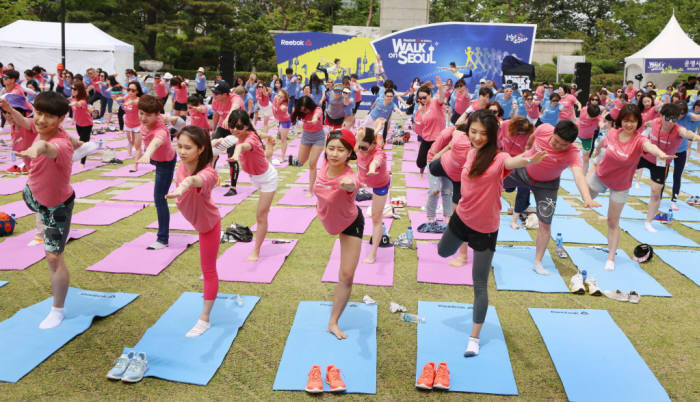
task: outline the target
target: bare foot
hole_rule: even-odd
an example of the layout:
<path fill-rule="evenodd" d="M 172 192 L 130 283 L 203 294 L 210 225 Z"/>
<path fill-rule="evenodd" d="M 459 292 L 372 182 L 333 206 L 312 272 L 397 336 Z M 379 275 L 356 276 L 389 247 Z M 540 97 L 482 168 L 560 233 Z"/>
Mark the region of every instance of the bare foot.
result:
<path fill-rule="evenodd" d="M 467 259 L 464 257 L 457 257 L 448 263 L 448 266 L 453 267 L 461 267 L 466 265 L 467 263 Z"/>
<path fill-rule="evenodd" d="M 520 228 L 520 224 L 519 226 L 515 221 L 511 221 L 510 225 L 512 229 L 517 230 Z"/>
<path fill-rule="evenodd" d="M 347 334 L 341 331 L 337 324 L 329 324 L 327 331 L 335 335 L 338 339 L 342 340 L 347 338 Z"/>
<path fill-rule="evenodd" d="M 371 264 L 375 263 L 376 259 L 376 257 L 371 256 L 367 256 L 362 262 L 364 264 Z"/>
<path fill-rule="evenodd" d="M 255 251 L 252 251 L 250 255 L 247 257 L 246 261 L 252 262 L 253 261 L 258 261 L 259 257 L 259 253 Z"/>
<path fill-rule="evenodd" d="M 309 198 L 313 197 L 313 194 L 311 190 L 307 190 L 304 194 L 305 197 Z"/>

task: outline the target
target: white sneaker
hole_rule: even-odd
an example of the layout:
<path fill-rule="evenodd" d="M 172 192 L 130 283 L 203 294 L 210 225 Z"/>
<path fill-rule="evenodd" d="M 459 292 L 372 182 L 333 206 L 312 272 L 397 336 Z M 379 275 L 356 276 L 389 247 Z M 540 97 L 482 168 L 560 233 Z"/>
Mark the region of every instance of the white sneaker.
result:
<path fill-rule="evenodd" d="M 581 273 L 576 273 L 570 280 L 569 287 L 571 292 L 577 294 L 585 294 L 585 288 L 583 280 Z"/>
<path fill-rule="evenodd" d="M 594 296 L 601 296 L 602 292 L 600 288 L 598 287 L 596 279 L 592 277 L 587 277 L 584 283 L 585 286 L 588 290 L 588 294 Z"/>
<path fill-rule="evenodd" d="M 477 338 L 469 337 L 469 342 L 466 349 L 464 353 L 464 357 L 471 357 L 475 356 L 479 354 L 479 338 Z"/>
<path fill-rule="evenodd" d="M 630 300 L 630 295 L 626 293 L 619 290 L 611 291 L 613 290 L 607 290 L 602 293 L 607 297 L 614 300 L 621 301 L 625 302 Z"/>

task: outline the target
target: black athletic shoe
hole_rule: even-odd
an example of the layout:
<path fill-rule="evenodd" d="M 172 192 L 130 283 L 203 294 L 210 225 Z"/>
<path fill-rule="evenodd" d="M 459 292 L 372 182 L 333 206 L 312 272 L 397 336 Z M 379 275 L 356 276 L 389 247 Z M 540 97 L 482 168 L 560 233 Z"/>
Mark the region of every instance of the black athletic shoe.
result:
<path fill-rule="evenodd" d="M 288 157 L 288 164 L 289 166 L 293 166 L 293 161 L 294 163 L 293 156 L 290 154 Z"/>
<path fill-rule="evenodd" d="M 233 196 L 237 195 L 237 190 L 233 188 L 230 188 L 228 192 L 223 195 L 227 197 L 229 196 Z"/>

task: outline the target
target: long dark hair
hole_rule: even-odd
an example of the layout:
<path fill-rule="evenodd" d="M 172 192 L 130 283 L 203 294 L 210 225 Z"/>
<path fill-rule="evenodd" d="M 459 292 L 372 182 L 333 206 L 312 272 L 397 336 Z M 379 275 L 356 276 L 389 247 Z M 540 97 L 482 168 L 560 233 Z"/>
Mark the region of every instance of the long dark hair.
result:
<path fill-rule="evenodd" d="M 498 135 L 499 123 L 495 115 L 486 109 L 481 109 L 471 114 L 467 122 L 467 127 L 468 133 L 473 122 L 480 122 L 486 129 L 488 141 L 481 149 L 477 150 L 477 154 L 469 172 L 468 177 L 473 178 L 480 176 L 490 165 L 498 152 Z"/>
<path fill-rule="evenodd" d="M 247 127 L 247 131 L 252 131 L 259 139 L 264 150 L 265 145 L 257 132 L 254 127 L 247 112 L 242 109 L 237 109 L 232 111 L 228 119 L 229 129 L 233 129 L 234 126 L 240 123 Z"/>
<path fill-rule="evenodd" d="M 311 97 L 307 96 L 304 96 L 295 102 L 294 110 L 291 117 L 292 124 L 296 124 L 297 120 L 304 117 L 309 113 L 314 113 L 315 109 L 318 107 Z M 301 110 L 302 107 L 306 108 L 308 112 L 306 113 L 302 113 Z"/>
<path fill-rule="evenodd" d="M 200 127 L 192 125 L 185 126 L 178 134 L 177 138 L 183 135 L 188 136 L 195 144 L 199 148 L 203 148 L 202 152 L 199 156 L 196 167 L 192 175 L 196 174 L 210 164 L 213 159 L 213 153 L 211 145 L 211 140 L 206 130 Z"/>
<path fill-rule="evenodd" d="M 143 95 L 144 95 L 142 88 L 139 82 L 137 81 L 132 81 L 127 84 L 127 92 L 130 85 L 131 86 L 135 86 L 137 90 L 136 96 L 139 98 Z"/>
<path fill-rule="evenodd" d="M 82 100 L 88 100 L 88 96 L 84 83 L 81 81 L 77 81 L 72 84 L 72 87 L 75 88 L 76 92 L 75 100 L 79 101 Z"/>

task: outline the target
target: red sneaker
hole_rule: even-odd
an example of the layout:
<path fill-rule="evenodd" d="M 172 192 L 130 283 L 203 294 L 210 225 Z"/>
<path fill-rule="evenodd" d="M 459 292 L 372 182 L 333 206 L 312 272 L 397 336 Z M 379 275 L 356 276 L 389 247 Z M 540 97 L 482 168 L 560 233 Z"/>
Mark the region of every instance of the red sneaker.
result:
<path fill-rule="evenodd" d="M 424 390 L 432 390 L 435 377 L 435 362 L 428 362 L 424 367 L 421 375 L 415 385 L 417 389 L 418 388 Z"/>
<path fill-rule="evenodd" d="M 444 390 L 448 390 L 450 382 L 449 379 L 449 372 L 448 367 L 446 362 L 440 362 L 438 366 L 433 387 L 437 389 Z"/>
<path fill-rule="evenodd" d="M 305 391 L 309 393 L 319 393 L 323 392 L 323 382 L 322 382 L 320 366 L 318 365 L 313 365 L 308 375 L 308 381 L 306 386 Z"/>
<path fill-rule="evenodd" d="M 340 370 L 333 365 L 328 365 L 326 373 L 326 381 L 329 384 L 331 392 L 342 392 L 346 391 L 346 387 L 340 376 Z"/>
<path fill-rule="evenodd" d="M 21 173 L 23 174 L 27 174 L 29 173 L 29 169 L 26 165 L 21 169 Z"/>
<path fill-rule="evenodd" d="M 7 170 L 8 173 L 21 173 L 21 169 L 18 166 L 14 165 L 8 169 Z"/>

